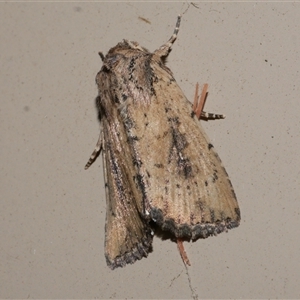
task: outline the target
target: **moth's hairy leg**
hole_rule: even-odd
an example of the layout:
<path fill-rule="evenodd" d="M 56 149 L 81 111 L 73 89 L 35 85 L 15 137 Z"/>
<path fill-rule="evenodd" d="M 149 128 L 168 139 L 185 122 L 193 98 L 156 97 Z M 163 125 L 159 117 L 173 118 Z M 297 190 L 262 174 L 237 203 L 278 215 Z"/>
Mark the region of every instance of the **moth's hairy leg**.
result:
<path fill-rule="evenodd" d="M 178 249 L 182 258 L 182 259 L 185 264 L 186 265 L 191 266 L 190 262 L 187 256 L 185 249 L 184 250 L 183 240 L 179 239 L 177 239 L 177 243 Z"/>
<path fill-rule="evenodd" d="M 226 116 L 224 114 L 220 114 L 208 113 L 204 111 L 202 111 L 200 118 L 206 120 L 224 119 L 225 119 Z"/>
<path fill-rule="evenodd" d="M 193 107 L 192 109 L 195 114 L 196 112 L 197 109 L 199 96 L 198 97 L 199 89 L 199 85 L 200 84 L 196 83 L 195 94 L 194 98 Z"/>
<path fill-rule="evenodd" d="M 89 159 L 87 163 L 84 168 L 85 170 L 89 168 L 97 158 L 99 155 L 102 149 L 102 143 L 103 141 L 101 131 L 100 132 L 99 138 L 98 140 L 94 150 Z"/>
<path fill-rule="evenodd" d="M 194 100 L 193 107 L 193 111 L 199 120 L 200 119 L 209 120 L 220 119 L 224 119 L 226 115 L 220 114 L 208 113 L 204 111 L 203 110 L 206 100 L 208 94 L 207 89 L 208 91 L 208 84 L 204 84 L 200 98 L 198 93 L 199 91 L 199 85 L 197 82 L 196 86 Z"/>
<path fill-rule="evenodd" d="M 198 91 L 199 89 L 199 85 L 197 82 L 196 86 L 196 90 L 194 102 L 194 107 L 195 105 L 195 101 L 196 99 L 197 103 L 196 107 L 194 111 L 198 119 L 199 119 L 203 110 L 205 103 L 208 92 L 207 93 L 208 88 L 208 84 L 205 83 L 203 87 L 200 99 L 199 101 Z"/>

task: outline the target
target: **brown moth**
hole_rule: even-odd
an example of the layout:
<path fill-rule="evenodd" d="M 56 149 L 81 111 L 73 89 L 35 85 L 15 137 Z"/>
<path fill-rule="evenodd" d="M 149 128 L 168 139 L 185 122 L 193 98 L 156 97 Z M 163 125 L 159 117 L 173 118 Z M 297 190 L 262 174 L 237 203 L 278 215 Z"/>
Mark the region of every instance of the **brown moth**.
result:
<path fill-rule="evenodd" d="M 95 149 L 85 167 L 86 170 L 95 160 L 102 150 L 103 154 L 107 208 L 106 223 L 105 254 L 108 266 L 112 269 L 126 265 L 147 256 L 152 247 L 153 234 L 151 224 L 174 237 L 177 242 L 180 253 L 185 263 L 190 264 L 183 247 L 183 241 L 195 241 L 200 238 L 206 238 L 238 226 L 240 221 L 240 210 L 229 178 L 217 154 L 205 134 L 198 121 L 200 117 L 208 119 L 224 118 L 222 115 L 208 114 L 202 111 L 207 92 L 206 84 L 200 100 L 198 96 L 198 84 L 193 105 L 189 102 L 176 82 L 170 69 L 164 64 L 178 33 L 181 17 L 178 16 L 176 27 L 172 36 L 166 43 L 152 53 L 142 47 L 136 42 L 125 40 L 109 50 L 106 56 L 99 52 L 103 65 L 96 78 L 99 93 L 96 100 L 100 123 L 100 136 Z"/>

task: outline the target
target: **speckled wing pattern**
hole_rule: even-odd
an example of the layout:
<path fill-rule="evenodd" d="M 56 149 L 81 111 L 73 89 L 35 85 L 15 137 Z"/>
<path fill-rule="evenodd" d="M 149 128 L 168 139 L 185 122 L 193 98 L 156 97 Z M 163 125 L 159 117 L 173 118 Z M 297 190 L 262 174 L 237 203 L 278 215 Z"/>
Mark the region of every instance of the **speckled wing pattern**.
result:
<path fill-rule="evenodd" d="M 217 234 L 239 225 L 240 213 L 235 194 L 227 174 L 219 158 L 200 125 L 190 103 L 186 98 L 176 82 L 171 71 L 166 66 L 164 62 L 177 36 L 180 22 L 179 16 L 174 33 L 168 42 L 152 53 L 135 42 L 125 40 L 109 50 L 107 55 L 100 54 L 104 64 L 96 77 L 99 93 L 96 101 L 104 140 L 100 138 L 86 168 L 90 166 L 102 149 L 104 158 L 107 198 L 106 237 L 105 248 L 107 263 L 112 269 L 130 263 L 147 256 L 151 249 L 152 237 L 150 222 L 155 222 L 162 230 L 171 233 L 176 239 L 195 240 Z"/>
<path fill-rule="evenodd" d="M 128 134 L 135 137 L 132 147 L 137 156 L 142 158 L 138 168 L 138 173 L 142 179 L 140 183 L 140 189 L 144 191 L 144 201 L 146 210 L 150 213 L 151 218 L 164 230 L 168 230 L 177 238 L 190 239 L 195 240 L 219 233 L 227 229 L 238 226 L 240 219 L 240 214 L 237 201 L 229 178 L 217 154 L 205 134 L 198 121 L 192 112 L 191 104 L 185 97 L 171 74 L 152 60 L 151 66 L 157 78 L 153 84 L 154 95 L 149 106 L 136 109 L 133 105 L 128 105 L 127 114 L 132 120 L 144 120 L 130 129 Z"/>
<path fill-rule="evenodd" d="M 104 169 L 107 206 L 107 211 L 105 232 L 106 236 L 105 243 L 105 254 L 108 266 L 113 269 L 116 267 L 135 262 L 136 260 L 147 256 L 151 248 L 153 236 L 152 231 L 147 222 L 142 216 L 142 204 L 141 200 L 142 196 L 140 190 L 137 188 L 132 175 L 136 173 L 131 157 L 131 151 L 128 144 L 123 140 L 126 135 L 122 122 L 120 122 L 120 117 L 117 110 L 112 106 L 107 106 L 107 113 L 111 114 L 112 118 L 104 118 L 102 123 L 104 140 L 103 147 Z"/>

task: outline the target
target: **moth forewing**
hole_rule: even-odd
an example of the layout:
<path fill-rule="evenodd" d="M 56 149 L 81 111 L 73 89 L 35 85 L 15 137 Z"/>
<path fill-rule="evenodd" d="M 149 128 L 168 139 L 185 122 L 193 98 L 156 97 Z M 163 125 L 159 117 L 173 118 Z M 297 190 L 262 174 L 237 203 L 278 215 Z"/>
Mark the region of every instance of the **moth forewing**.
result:
<path fill-rule="evenodd" d="M 123 139 L 126 134 L 124 131 L 124 125 L 120 121 L 120 117 L 117 106 L 111 105 L 106 107 L 107 113 L 112 116 L 113 123 L 108 123 L 108 119 L 103 118 L 103 131 L 104 135 L 103 156 L 105 168 L 105 180 L 107 205 L 106 228 L 105 253 L 108 265 L 113 269 L 116 267 L 123 266 L 128 263 L 132 263 L 139 259 L 147 256 L 151 248 L 152 240 L 152 233 L 148 223 L 141 217 L 143 208 L 142 201 L 142 194 L 137 188 L 132 175 L 134 171 L 134 167 L 129 146 Z"/>
<path fill-rule="evenodd" d="M 170 231 L 175 237 L 194 240 L 221 232 L 230 227 L 237 227 L 239 220 L 239 213 L 233 208 L 238 208 L 237 202 L 231 184 L 218 156 L 209 142 L 202 128 L 197 122 L 196 118 L 192 116 L 191 103 L 187 100 L 171 74 L 163 69 L 157 70 L 155 65 L 151 65 L 159 79 L 153 85 L 156 94 L 151 99 L 151 106 L 136 110 L 133 105 L 128 107 L 128 114 L 135 120 L 136 126 L 130 129 L 130 134 L 137 137 L 133 145 L 134 153 L 146 158 L 137 170 L 144 180 L 141 184 L 141 188 L 146 190 L 145 205 L 151 216 L 162 229 Z"/>

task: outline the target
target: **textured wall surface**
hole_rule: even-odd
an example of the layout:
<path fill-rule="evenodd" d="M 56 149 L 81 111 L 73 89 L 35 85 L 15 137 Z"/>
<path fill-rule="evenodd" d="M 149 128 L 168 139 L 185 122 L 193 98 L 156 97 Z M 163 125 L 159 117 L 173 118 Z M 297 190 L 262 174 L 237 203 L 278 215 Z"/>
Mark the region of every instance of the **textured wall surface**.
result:
<path fill-rule="evenodd" d="M 300 298 L 300 246 L 299 236 L 300 220 L 299 128 L 300 102 L 299 62 L 300 58 L 300 3 L 198 3 L 198 8 L 191 5 L 183 16 L 178 38 L 168 59 L 168 65 L 188 98 L 192 101 L 196 82 L 209 84 L 209 94 L 205 111 L 226 114 L 226 119 L 202 123 L 228 171 L 237 195 L 242 215 L 241 227 L 217 236 L 185 245 L 191 264 L 188 277 L 175 243 L 154 237 L 153 251 L 147 258 L 121 269 L 111 271 L 106 265 L 104 254 L 105 199 L 102 162 L 100 158 L 87 172 L 83 169 L 96 143 L 99 129 L 94 101 L 97 91 L 94 79 L 102 64 L 97 52 L 106 52 L 124 38 L 136 41 L 151 51 L 163 44 L 172 34 L 178 14 L 184 12 L 189 6 L 185 3 L 54 3 L 0 3 L 1 106 L 0 111 L 1 148 L 0 165 L 1 172 L 0 227 L 0 298 L 192 298 L 275 298 Z"/>

